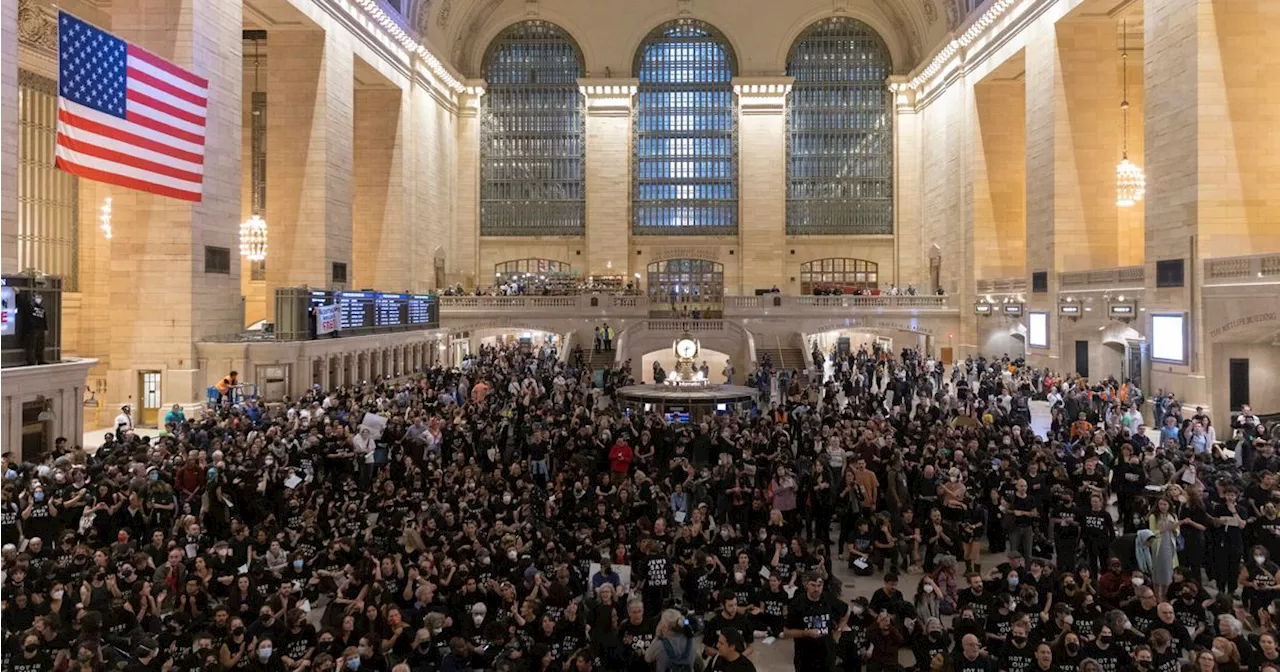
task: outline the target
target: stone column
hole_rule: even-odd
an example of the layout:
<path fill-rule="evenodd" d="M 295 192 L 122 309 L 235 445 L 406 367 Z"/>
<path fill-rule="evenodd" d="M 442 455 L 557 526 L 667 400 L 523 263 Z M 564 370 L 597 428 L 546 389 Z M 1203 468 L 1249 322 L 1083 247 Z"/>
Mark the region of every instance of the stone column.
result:
<path fill-rule="evenodd" d="M 325 287 L 332 285 L 332 263 L 347 263 L 350 282 L 352 234 L 353 115 L 354 62 L 348 35 L 341 30 L 321 32 L 315 30 L 271 31 L 267 46 L 269 65 L 267 70 L 268 116 L 268 174 L 267 219 L 270 229 L 270 254 L 267 270 L 267 298 L 273 303 L 275 287 L 302 286 Z"/>
<path fill-rule="evenodd" d="M 457 176 L 456 207 L 453 231 L 454 250 L 450 281 L 462 283 L 468 287 L 489 282 L 479 270 L 480 205 L 480 164 L 479 160 L 480 136 L 480 103 L 484 90 L 484 82 L 480 80 L 470 80 L 458 100 L 457 161 Z"/>
<path fill-rule="evenodd" d="M 0 273 L 9 274 L 18 272 L 18 203 L 18 126 L 18 1 L 6 0 L 0 6 L 0 234 Z"/>
<path fill-rule="evenodd" d="M 119 0 L 111 5 L 112 33 L 209 80 L 202 202 L 192 203 L 113 187 L 113 232 L 111 256 L 108 392 L 109 406 L 136 400 L 139 370 L 161 370 L 161 406 L 202 398 L 204 388 L 192 344 L 208 336 L 234 333 L 242 328 L 238 264 L 232 262 L 230 274 L 205 272 L 205 247 L 221 247 L 237 255 L 241 194 L 242 4 L 217 0 Z M 96 235 L 91 224 L 81 230 Z"/>
<path fill-rule="evenodd" d="M 921 224 L 921 165 L 920 118 L 914 105 L 915 91 L 906 86 L 907 76 L 894 75 L 889 78 L 888 84 L 894 95 L 895 113 L 893 126 L 895 146 L 894 163 L 894 193 L 895 241 L 896 249 L 893 282 L 901 287 L 914 280 L 922 292 L 932 288 L 927 285 L 929 249 L 932 243 L 923 236 Z M 790 289 L 798 294 L 800 287 L 798 279 Z"/>
<path fill-rule="evenodd" d="M 1065 170 L 1061 157 L 1069 151 L 1070 135 L 1063 122 L 1065 106 L 1057 36 L 1054 26 L 1037 23 L 1029 27 L 1025 52 L 1025 76 L 1026 228 L 1026 270 L 1030 287 L 1032 273 L 1047 272 L 1048 293 L 1026 294 L 1028 309 L 1048 312 L 1049 348 L 1027 348 L 1028 360 L 1037 366 L 1047 366 L 1056 371 L 1062 371 L 1056 301 L 1059 273 L 1067 245 L 1055 228 L 1057 221 L 1058 170 Z M 992 320 L 1005 320 L 1004 316 L 991 316 Z M 969 306 L 961 305 L 962 313 Z"/>
<path fill-rule="evenodd" d="M 786 101 L 794 78 L 788 77 L 737 77 L 732 81 L 739 100 L 739 245 L 743 270 L 738 292 L 748 295 L 754 287 L 786 286 L 788 276 L 785 269 L 786 241 Z"/>
<path fill-rule="evenodd" d="M 319 381 L 321 388 L 327 392 L 331 390 L 335 381 L 331 380 L 331 367 L 333 360 L 333 356 L 327 356 L 318 359 L 321 365 L 321 369 Z M 309 365 L 313 368 L 307 372 L 308 381 L 312 380 L 313 372 L 315 364 L 315 360 Z"/>
<path fill-rule="evenodd" d="M 631 187 L 631 112 L 638 79 L 582 78 L 577 81 L 586 99 L 586 226 L 587 274 L 629 274 L 631 266 L 629 250 Z"/>
<path fill-rule="evenodd" d="M 368 287 L 386 291 L 401 291 L 412 289 L 412 242 L 405 210 L 405 131 L 402 122 L 409 109 L 401 104 L 405 94 L 398 88 L 361 88 L 354 93 L 355 140 L 353 154 L 354 173 L 352 278 L 354 287 Z"/>
<path fill-rule="evenodd" d="M 1145 162 L 1134 160 L 1146 170 L 1145 247 L 1147 312 L 1186 312 L 1188 321 L 1187 360 L 1185 364 L 1154 362 L 1147 388 L 1174 391 L 1187 408 L 1211 402 L 1206 374 L 1215 366 L 1211 339 L 1203 322 L 1204 304 L 1200 290 L 1204 259 L 1280 251 L 1280 202 L 1275 193 L 1275 176 L 1280 174 L 1280 136 L 1275 133 L 1276 110 L 1280 108 L 1280 89 L 1267 74 L 1280 67 L 1280 54 L 1274 47 L 1280 39 L 1280 11 L 1272 0 L 1169 0 L 1144 4 L 1144 79 Z M 1156 261 L 1185 259 L 1185 288 L 1155 288 Z M 1224 398 L 1211 411 L 1219 424 L 1229 420 Z M 1150 337 L 1148 321 L 1141 327 Z"/>

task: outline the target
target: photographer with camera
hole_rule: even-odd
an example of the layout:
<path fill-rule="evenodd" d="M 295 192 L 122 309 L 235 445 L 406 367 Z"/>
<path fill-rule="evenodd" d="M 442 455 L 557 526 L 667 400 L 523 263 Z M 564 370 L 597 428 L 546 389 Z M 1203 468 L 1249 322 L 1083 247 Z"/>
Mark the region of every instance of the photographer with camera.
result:
<path fill-rule="evenodd" d="M 693 672 L 696 654 L 694 644 L 694 635 L 685 617 L 678 610 L 668 609 L 663 611 L 655 631 L 655 638 L 645 653 L 645 661 L 654 665 L 655 672 Z"/>

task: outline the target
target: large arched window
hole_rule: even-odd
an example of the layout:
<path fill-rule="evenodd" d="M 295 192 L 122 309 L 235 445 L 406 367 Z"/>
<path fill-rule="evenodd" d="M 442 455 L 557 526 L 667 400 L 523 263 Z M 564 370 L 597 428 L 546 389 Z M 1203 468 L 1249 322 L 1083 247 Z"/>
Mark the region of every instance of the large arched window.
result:
<path fill-rule="evenodd" d="M 633 233 L 655 235 L 736 234 L 738 214 L 735 97 L 731 83 L 737 64 L 730 44 L 716 29 L 700 21 L 678 20 L 660 26 L 649 34 L 636 53 L 634 70 L 639 80 L 634 122 Z"/>
<path fill-rule="evenodd" d="M 892 71 L 890 55 L 884 41 L 868 25 L 845 16 L 818 21 L 803 32 L 792 47 L 787 64 L 787 74 L 795 79 L 788 105 L 788 138 L 787 233 L 792 234 L 893 234 L 893 161 L 892 96 L 885 81 Z"/>
<path fill-rule="evenodd" d="M 563 29 L 544 21 L 529 20 L 507 27 L 489 46 L 482 66 L 488 84 L 481 105 L 481 234 L 486 235 L 583 235 L 585 222 L 585 155 L 583 103 L 577 80 L 585 72 L 580 49 Z"/>

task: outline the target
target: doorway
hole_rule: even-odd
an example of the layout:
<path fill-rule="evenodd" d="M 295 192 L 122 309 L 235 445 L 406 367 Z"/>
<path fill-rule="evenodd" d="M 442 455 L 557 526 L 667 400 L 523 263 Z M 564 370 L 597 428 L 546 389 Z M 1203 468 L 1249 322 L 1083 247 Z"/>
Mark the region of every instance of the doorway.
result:
<path fill-rule="evenodd" d="M 160 387 L 161 373 L 157 371 L 145 371 L 139 373 L 139 404 L 137 426 L 156 427 L 158 420 L 161 403 Z"/>
<path fill-rule="evenodd" d="M 1249 398 L 1250 381 L 1249 376 L 1249 358 L 1231 358 L 1229 362 L 1229 402 L 1231 411 L 1240 411 L 1243 405 L 1250 403 Z"/>
<path fill-rule="evenodd" d="M 651 316 L 658 317 L 720 318 L 723 313 L 724 281 L 724 266 L 717 262 L 700 259 L 675 259 L 648 264 L 647 284 L 651 306 Z"/>
<path fill-rule="evenodd" d="M 1075 347 L 1076 371 L 1078 375 L 1085 378 L 1089 378 L 1089 342 L 1086 340 L 1076 340 Z"/>

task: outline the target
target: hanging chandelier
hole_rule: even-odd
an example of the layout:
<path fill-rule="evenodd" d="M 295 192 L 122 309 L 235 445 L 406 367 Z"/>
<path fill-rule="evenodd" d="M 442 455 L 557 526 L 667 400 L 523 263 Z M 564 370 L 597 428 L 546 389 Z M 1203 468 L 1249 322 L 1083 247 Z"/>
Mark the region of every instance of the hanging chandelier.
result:
<path fill-rule="evenodd" d="M 99 228 L 104 232 L 104 237 L 108 240 L 112 238 L 112 198 L 108 196 L 104 200 L 102 205 L 99 210 Z"/>
<path fill-rule="evenodd" d="M 242 223 L 240 227 L 240 255 L 253 262 L 260 262 L 265 260 L 267 255 L 267 223 L 260 215 L 253 215 Z"/>
<path fill-rule="evenodd" d="M 1116 166 L 1117 207 L 1130 207 L 1143 199 L 1145 192 L 1145 176 L 1141 168 L 1129 160 L 1127 153 L 1129 103 L 1127 97 L 1127 20 L 1122 23 L 1122 101 L 1121 105 L 1123 130 L 1122 137 L 1122 159 Z"/>
<path fill-rule="evenodd" d="M 254 37 L 254 88 L 252 101 L 251 138 L 251 148 L 252 216 L 243 222 L 240 227 L 240 255 L 252 262 L 263 262 L 267 256 L 268 229 L 266 221 L 262 216 L 265 198 L 265 166 L 264 147 L 265 121 L 263 113 L 265 106 L 265 98 L 259 90 L 259 74 L 260 58 L 258 50 L 259 39 Z"/>

